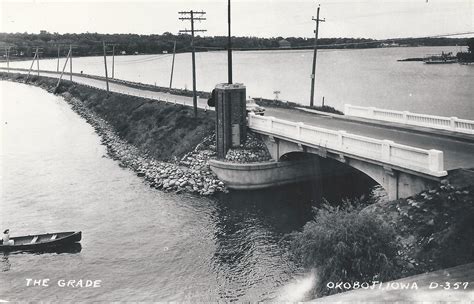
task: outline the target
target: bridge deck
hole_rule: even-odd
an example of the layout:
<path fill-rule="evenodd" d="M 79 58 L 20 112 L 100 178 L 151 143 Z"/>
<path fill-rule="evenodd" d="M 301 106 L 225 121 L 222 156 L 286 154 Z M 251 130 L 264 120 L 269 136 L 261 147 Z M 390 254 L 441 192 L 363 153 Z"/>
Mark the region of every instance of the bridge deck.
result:
<path fill-rule="evenodd" d="M 267 107 L 265 115 L 296 122 L 302 122 L 306 124 L 334 130 L 344 130 L 349 133 L 356 134 L 377 139 L 384 139 L 391 140 L 397 143 L 425 149 L 436 149 L 444 152 L 444 158 L 445 170 L 460 168 L 469 168 L 474 167 L 474 143 L 437 136 L 436 129 L 431 133 L 426 133 L 412 132 L 409 126 L 403 131 L 393 129 L 383 124 L 377 125 L 366 123 L 359 121 L 347 121 L 339 119 L 335 119 L 328 116 L 305 112 L 297 109 L 277 108 Z M 192 97 L 181 96 L 130 87 L 124 84 L 110 83 L 110 91 L 155 99 L 166 100 L 180 104 L 184 104 L 188 106 L 192 106 Z M 99 88 L 105 89 L 105 81 L 101 80 L 78 76 L 73 76 L 73 81 Z M 57 72 L 41 72 L 39 75 L 58 78 Z M 201 99 L 198 103 L 198 108 L 207 108 L 207 100 Z M 69 79 L 69 75 L 64 74 L 64 79 Z M 37 74 L 33 71 L 32 75 Z"/>
<path fill-rule="evenodd" d="M 378 125 L 370 124 L 366 124 L 362 122 L 346 121 L 325 116 L 305 112 L 295 109 L 273 108 L 267 108 L 265 116 L 273 116 L 282 119 L 293 121 L 302 122 L 309 125 L 335 130 L 344 130 L 350 133 L 374 138 L 391 140 L 397 143 L 425 149 L 436 149 L 444 152 L 445 169 L 448 170 L 458 168 L 467 168 L 474 167 L 474 144 L 457 140 L 437 136 L 436 132 L 423 134 L 410 132 L 410 127 L 403 131 L 392 129 L 382 124 Z"/>

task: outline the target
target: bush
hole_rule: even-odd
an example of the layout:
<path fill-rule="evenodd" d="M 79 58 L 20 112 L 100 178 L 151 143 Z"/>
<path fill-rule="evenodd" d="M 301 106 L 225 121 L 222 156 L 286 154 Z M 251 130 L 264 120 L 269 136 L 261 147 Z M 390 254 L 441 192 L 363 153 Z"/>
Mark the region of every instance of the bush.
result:
<path fill-rule="evenodd" d="M 326 208 L 318 211 L 314 219 L 305 225 L 302 232 L 297 232 L 292 235 L 291 248 L 303 265 L 309 268 L 315 268 L 318 275 L 318 281 L 314 293 L 315 297 L 337 293 L 342 290 L 325 288 L 328 282 L 361 282 L 386 281 L 394 278 L 398 268 L 396 261 L 398 248 L 394 230 L 376 217 L 370 214 L 358 211 L 350 207 L 344 210 L 337 208 Z"/>

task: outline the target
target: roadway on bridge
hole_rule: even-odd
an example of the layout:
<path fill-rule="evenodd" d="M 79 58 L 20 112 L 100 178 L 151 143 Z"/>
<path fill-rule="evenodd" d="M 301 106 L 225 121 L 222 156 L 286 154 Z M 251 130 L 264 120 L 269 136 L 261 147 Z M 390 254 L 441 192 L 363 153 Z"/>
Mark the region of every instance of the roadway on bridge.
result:
<path fill-rule="evenodd" d="M 432 133 L 424 133 L 412 132 L 409 127 L 405 130 L 392 129 L 382 124 L 380 125 L 366 124 L 361 122 L 347 121 L 317 114 L 304 112 L 296 109 L 276 108 L 267 108 L 265 115 L 291 121 L 302 122 L 308 125 L 335 130 L 343 130 L 350 133 L 382 140 L 384 139 L 391 140 L 397 143 L 425 149 L 436 149 L 444 152 L 445 170 L 460 168 L 469 168 L 474 167 L 474 144 L 444 137 L 437 136 L 435 129 Z"/>
<path fill-rule="evenodd" d="M 393 129 L 383 124 L 375 125 L 372 123 L 368 124 L 357 121 L 348 121 L 327 116 L 302 111 L 297 109 L 279 108 L 267 107 L 265 116 L 272 116 L 281 119 L 297 122 L 302 122 L 306 124 L 318 127 L 335 130 L 343 130 L 350 133 L 377 139 L 384 139 L 391 140 L 397 143 L 425 149 L 436 149 L 444 152 L 444 160 L 445 170 L 449 170 L 457 168 L 470 168 L 474 167 L 474 143 L 438 136 L 435 129 L 432 133 L 427 133 L 411 132 L 409 125 L 405 130 Z M 191 106 L 193 105 L 192 97 L 173 95 L 168 93 L 151 91 L 144 88 L 143 89 L 133 88 L 123 84 L 109 82 L 109 87 L 110 91 L 125 94 L 159 100 L 165 100 L 169 102 Z M 101 80 L 78 76 L 73 76 L 73 81 L 102 89 L 106 88 L 105 80 Z M 207 99 L 200 99 L 198 102 L 198 108 L 207 109 Z M 57 78 L 58 74 L 55 72 L 41 72 L 40 75 Z M 64 79 L 69 80 L 69 75 L 64 74 Z M 15 71 L 24 73 L 24 71 Z"/>

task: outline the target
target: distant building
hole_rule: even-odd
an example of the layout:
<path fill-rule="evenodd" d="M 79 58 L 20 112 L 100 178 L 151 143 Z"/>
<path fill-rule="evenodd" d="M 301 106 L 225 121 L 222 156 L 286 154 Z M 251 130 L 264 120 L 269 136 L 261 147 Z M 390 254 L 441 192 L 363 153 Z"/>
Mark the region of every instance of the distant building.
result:
<path fill-rule="evenodd" d="M 40 34 L 47 34 L 49 33 L 45 30 L 40 30 Z"/>
<path fill-rule="evenodd" d="M 126 51 L 124 49 L 122 52 L 121 50 L 121 55 L 126 55 Z"/>
<path fill-rule="evenodd" d="M 278 42 L 279 43 L 279 47 L 282 48 L 291 48 L 291 43 L 285 39 L 283 39 Z"/>
<path fill-rule="evenodd" d="M 162 53 L 164 54 L 168 54 L 168 51 L 167 50 L 163 50 Z"/>
<path fill-rule="evenodd" d="M 380 47 L 400 47 L 400 44 L 393 42 L 391 43 L 382 43 L 381 42 Z"/>

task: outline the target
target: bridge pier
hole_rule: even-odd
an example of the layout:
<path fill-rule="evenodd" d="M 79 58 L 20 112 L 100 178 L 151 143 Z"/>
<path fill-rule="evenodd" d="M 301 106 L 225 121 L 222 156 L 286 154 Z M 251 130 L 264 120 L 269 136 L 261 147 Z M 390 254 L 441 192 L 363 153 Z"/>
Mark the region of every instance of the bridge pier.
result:
<path fill-rule="evenodd" d="M 246 139 L 247 126 L 246 115 L 246 89 L 244 85 L 240 84 L 217 84 L 213 92 L 213 96 L 216 110 L 216 139 L 217 155 L 219 159 L 224 159 L 229 148 L 233 147 L 237 147 L 244 143 Z"/>

